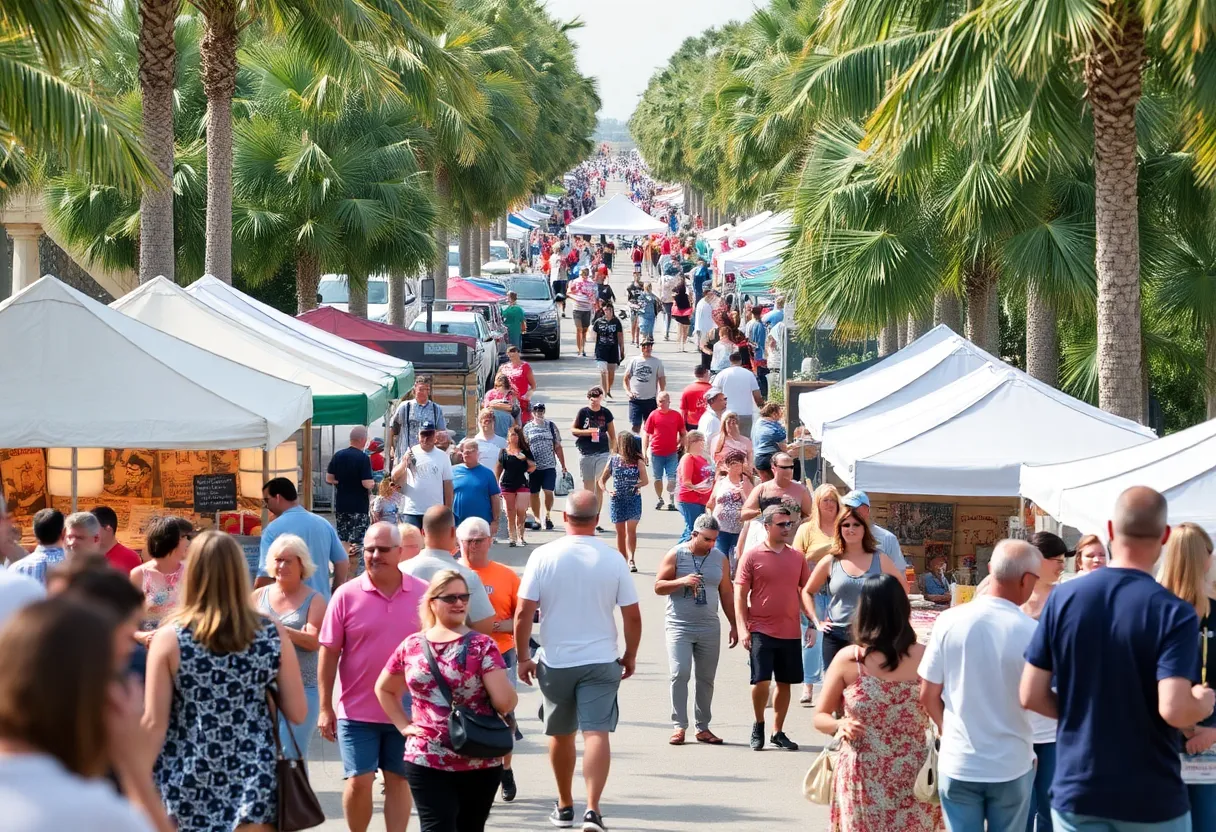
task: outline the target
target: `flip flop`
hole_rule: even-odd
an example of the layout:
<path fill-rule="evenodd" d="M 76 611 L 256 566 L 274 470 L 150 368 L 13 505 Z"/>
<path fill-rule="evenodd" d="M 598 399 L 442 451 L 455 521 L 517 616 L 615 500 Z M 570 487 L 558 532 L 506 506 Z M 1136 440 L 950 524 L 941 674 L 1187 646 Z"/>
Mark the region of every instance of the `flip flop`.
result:
<path fill-rule="evenodd" d="M 695 736 L 697 742 L 715 745 L 719 745 L 725 742 L 719 737 L 718 737 L 708 730 L 698 731 Z"/>
<path fill-rule="evenodd" d="M 685 729 L 677 729 L 671 736 L 669 739 L 669 745 L 683 745 L 685 742 Z"/>

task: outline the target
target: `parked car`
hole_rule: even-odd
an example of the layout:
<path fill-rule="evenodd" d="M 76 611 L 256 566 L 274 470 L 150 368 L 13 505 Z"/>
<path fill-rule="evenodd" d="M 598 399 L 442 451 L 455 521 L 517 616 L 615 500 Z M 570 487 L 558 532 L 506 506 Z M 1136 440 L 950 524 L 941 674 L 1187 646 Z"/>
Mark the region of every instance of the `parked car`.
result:
<path fill-rule="evenodd" d="M 484 317 L 475 310 L 453 311 L 437 309 L 432 313 L 431 332 L 470 336 L 475 338 L 478 344 L 479 377 L 487 390 L 491 387 L 499 365 L 497 339 Z M 410 325 L 411 330 L 419 332 L 427 332 L 427 318 L 424 310 Z"/>
<path fill-rule="evenodd" d="M 528 274 L 521 275 L 503 276 L 502 281 L 509 290 L 516 292 L 519 304 L 525 314 L 526 329 L 522 337 L 524 351 L 538 350 L 549 360 L 560 358 L 561 336 L 560 319 L 549 281 L 542 275 Z"/>
<path fill-rule="evenodd" d="M 497 264 L 501 261 L 511 261 L 511 251 L 509 246 L 505 241 L 491 240 L 490 245 L 490 257 L 483 269 L 488 265 Z M 459 248 L 458 244 L 450 244 L 448 251 L 448 265 L 449 277 L 461 277 Z"/>
<path fill-rule="evenodd" d="M 327 274 L 322 276 L 318 286 L 319 305 L 334 307 L 345 312 L 349 312 L 349 292 L 346 275 Z M 368 319 L 384 322 L 388 321 L 388 276 L 378 275 L 368 277 Z M 407 327 L 419 311 L 417 281 L 406 277 L 404 302 L 405 312 L 404 322 Z"/>
<path fill-rule="evenodd" d="M 436 299 L 435 309 L 449 311 L 470 311 L 479 313 L 484 319 L 495 338 L 497 348 L 499 364 L 507 362 L 506 350 L 509 345 L 507 337 L 507 328 L 498 303 L 489 301 L 473 301 L 446 299 Z M 503 292 L 507 291 L 504 285 Z"/>

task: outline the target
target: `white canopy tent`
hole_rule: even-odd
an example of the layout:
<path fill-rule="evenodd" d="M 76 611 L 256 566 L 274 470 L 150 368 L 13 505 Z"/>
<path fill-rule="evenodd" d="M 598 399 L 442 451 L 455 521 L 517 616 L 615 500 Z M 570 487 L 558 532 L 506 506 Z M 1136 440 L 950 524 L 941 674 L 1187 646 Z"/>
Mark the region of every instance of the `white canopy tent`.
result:
<path fill-rule="evenodd" d="M 765 222 L 767 219 L 773 215 L 773 211 L 765 210 L 739 223 L 729 233 L 732 244 L 735 238 L 746 235 L 754 228 Z"/>
<path fill-rule="evenodd" d="M 271 337 L 291 336 L 297 349 L 315 354 L 332 363 L 336 356 L 348 371 L 367 379 L 396 388 L 395 379 L 413 374 L 409 363 L 367 348 L 287 315 L 242 293 L 231 286 L 211 276 L 205 276 L 186 288 L 186 292 L 205 305 L 245 326 L 250 327 Z M 395 395 L 404 395 L 405 391 L 401 389 Z"/>
<path fill-rule="evenodd" d="M 1216 537 L 1216 419 L 1190 428 L 1141 445 L 1103 455 L 1048 465 L 1022 465 L 1020 473 L 1021 494 L 1059 521 L 1087 533 L 1095 533 L 1106 539 L 1106 524 L 1119 494 L 1127 488 L 1138 485 L 1148 486 L 1162 493 L 1169 502 L 1169 521 L 1172 526 L 1188 520 L 1199 525 Z"/>
<path fill-rule="evenodd" d="M 312 396 L 309 389 L 226 359 L 132 319 L 89 298 L 48 275 L 0 305 L 0 351 L 10 358 L 0 366 L 0 389 L 4 390 L 4 417 L 0 422 L 0 448 L 40 447 L 191 449 L 276 448 L 312 417 Z M 107 370 L 120 375 L 114 384 L 94 361 L 103 360 Z"/>
<path fill-rule="evenodd" d="M 506 235 L 508 240 L 522 241 L 528 239 L 529 235 L 528 231 L 512 224 L 507 224 L 506 229 Z"/>
<path fill-rule="evenodd" d="M 1018 495 L 1020 466 L 1024 462 L 1059 462 L 1118 450 L 1151 441 L 1155 436 L 1148 428 L 1085 404 L 1015 369 L 988 364 L 938 390 L 906 404 L 845 425 L 828 425 L 823 437 L 823 456 L 850 487 L 896 494 L 997 497 Z"/>
<path fill-rule="evenodd" d="M 548 215 L 540 212 L 530 207 L 524 207 L 517 211 L 518 214 L 537 223 L 548 221 Z"/>
<path fill-rule="evenodd" d="M 725 223 L 714 228 L 701 232 L 700 236 L 711 241 L 717 241 L 725 237 L 729 236 L 734 227 L 732 223 Z"/>
<path fill-rule="evenodd" d="M 364 395 L 375 398 L 382 392 L 386 385 L 367 378 L 363 366 L 328 355 L 312 347 L 311 343 L 276 330 L 254 329 L 202 303 L 163 275 L 143 285 L 110 305 L 126 316 L 213 353 L 285 380 L 308 387 L 318 396 Z"/>
<path fill-rule="evenodd" d="M 760 241 L 764 239 L 778 237 L 785 240 L 785 234 L 793 225 L 792 213 L 787 210 L 770 215 L 761 221 L 747 226 L 742 225 L 730 234 L 732 246 L 740 238 L 747 243 L 749 247 L 756 245 Z"/>
<path fill-rule="evenodd" d="M 863 419 L 918 399 L 972 372 L 985 364 L 1004 367 L 1000 361 L 943 325 L 939 325 L 881 362 L 845 380 L 814 391 L 804 392 L 799 397 L 799 416 L 814 438 L 822 439 L 827 424 L 839 426 Z"/>
<path fill-rule="evenodd" d="M 643 211 L 631 202 L 629 198 L 623 194 L 617 194 L 604 204 L 588 214 L 578 218 L 567 227 L 567 233 L 581 235 L 603 234 L 630 236 L 665 233 L 668 229 L 666 225 Z"/>
<path fill-rule="evenodd" d="M 719 252 L 716 257 L 717 266 L 720 273 L 738 273 L 743 270 L 771 264 L 779 261 L 788 244 L 785 236 L 763 238 L 740 248 L 734 248 L 727 252 Z"/>

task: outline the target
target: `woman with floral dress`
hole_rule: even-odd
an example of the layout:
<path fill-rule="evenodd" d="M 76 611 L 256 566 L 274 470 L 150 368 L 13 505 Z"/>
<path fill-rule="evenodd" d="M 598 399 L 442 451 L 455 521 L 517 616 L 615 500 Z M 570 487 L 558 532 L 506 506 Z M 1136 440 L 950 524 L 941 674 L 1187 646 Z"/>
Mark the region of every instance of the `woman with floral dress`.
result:
<path fill-rule="evenodd" d="M 641 441 L 630 431 L 623 431 L 616 439 L 616 452 L 609 460 L 599 480 L 600 488 L 610 494 L 610 518 L 616 529 L 618 549 L 628 562 L 631 572 L 638 572 L 635 561 L 637 542 L 637 525 L 642 514 L 641 491 L 648 481 L 642 454 Z M 610 478 L 612 482 L 611 490 L 606 487 Z"/>
<path fill-rule="evenodd" d="M 940 806 L 921 802 L 913 794 L 914 783 L 927 755 L 926 734 L 931 720 L 919 703 L 919 677 L 916 673 L 924 652 L 910 624 L 910 605 L 904 585 L 892 575 L 880 574 L 865 578 L 853 620 L 853 645 L 841 650 L 830 665 L 814 717 L 815 728 L 828 735 L 840 734 L 842 741 L 836 765 L 830 814 L 832 832 L 935 832 L 944 828 Z"/>
<path fill-rule="evenodd" d="M 406 774 L 417 809 L 421 832 L 473 832 L 483 830 L 502 776 L 502 757 L 480 758 L 466 756 L 453 749 L 448 727 L 451 708 L 431 669 L 430 652 L 454 703 L 482 716 L 510 714 L 519 700 L 506 672 L 504 660 L 492 638 L 470 630 L 466 622 L 470 590 L 459 572 L 444 569 L 434 575 L 420 606 L 422 631 L 407 637 L 390 658 L 375 684 L 375 693 L 387 716 L 406 739 L 404 757 Z M 412 696 L 411 712 L 407 713 L 402 704 L 403 693 Z"/>
<path fill-rule="evenodd" d="M 737 560 L 737 544 L 743 523 L 741 516 L 741 508 L 755 485 L 743 475 L 747 457 L 742 450 L 731 449 L 723 456 L 724 474 L 717 479 L 706 507 L 719 523 L 718 549 L 726 555 L 730 563 L 732 574 Z"/>

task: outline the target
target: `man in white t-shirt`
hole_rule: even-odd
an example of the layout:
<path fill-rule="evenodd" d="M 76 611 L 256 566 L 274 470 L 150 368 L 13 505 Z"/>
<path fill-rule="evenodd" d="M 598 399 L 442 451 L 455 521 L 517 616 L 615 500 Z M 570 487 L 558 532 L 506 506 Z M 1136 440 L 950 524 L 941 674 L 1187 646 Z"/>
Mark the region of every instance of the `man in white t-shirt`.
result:
<path fill-rule="evenodd" d="M 560 792 L 549 821 L 559 828 L 568 828 L 574 824 L 572 781 L 576 755 L 575 732 L 581 730 L 584 740 L 584 776 L 588 800 L 582 826 L 583 830 L 605 830 L 599 807 L 610 764 L 609 734 L 615 730 L 618 716 L 617 691 L 622 680 L 633 675 L 642 626 L 638 595 L 625 560 L 617 550 L 595 537 L 598 507 L 595 493 L 579 489 L 568 497 L 564 513 L 566 536 L 536 549 L 529 559 L 521 582 L 515 628 L 519 680 L 530 686 L 535 677 L 542 695 L 544 730 L 550 738 L 549 755 Z M 531 658 L 529 647 L 533 618 L 539 608 L 541 612 L 541 633 L 543 645 L 536 660 Z M 624 653 L 619 653 L 615 610 L 621 608 L 625 641 Z"/>
<path fill-rule="evenodd" d="M 712 387 L 722 391 L 726 397 L 726 408 L 739 415 L 739 427 L 742 435 L 750 437 L 754 410 L 764 404 L 757 379 L 754 373 L 742 366 L 743 357 L 740 352 L 736 351 L 730 355 L 731 366 L 720 372 L 713 378 Z"/>
<path fill-rule="evenodd" d="M 706 408 L 697 425 L 697 429 L 705 438 L 704 454 L 708 459 L 714 438 L 722 431 L 722 417 L 728 408 L 727 399 L 722 390 L 711 386 L 704 394 Z"/>
<path fill-rule="evenodd" d="M 449 455 L 436 447 L 436 425 L 430 421 L 420 424 L 418 444 L 409 448 L 393 469 L 391 475 L 401 488 L 403 499 L 401 521 L 422 529 L 424 512 L 432 506 L 442 504 L 451 507 L 453 500 L 452 466 Z"/>
<path fill-rule="evenodd" d="M 937 619 L 918 672 L 922 679 L 920 702 L 939 728 L 941 743 L 938 761 L 939 793 L 947 827 L 959 831 L 988 829 L 1019 830 L 1026 826 L 1034 779 L 1033 735 L 1028 712 L 1020 705 L 1019 688 L 1026 652 L 1037 623 L 1021 610 L 1038 580 L 1042 561 L 1039 551 L 1025 541 L 1003 540 L 996 545 L 990 561 L 990 580 L 987 594 L 947 611 Z"/>

